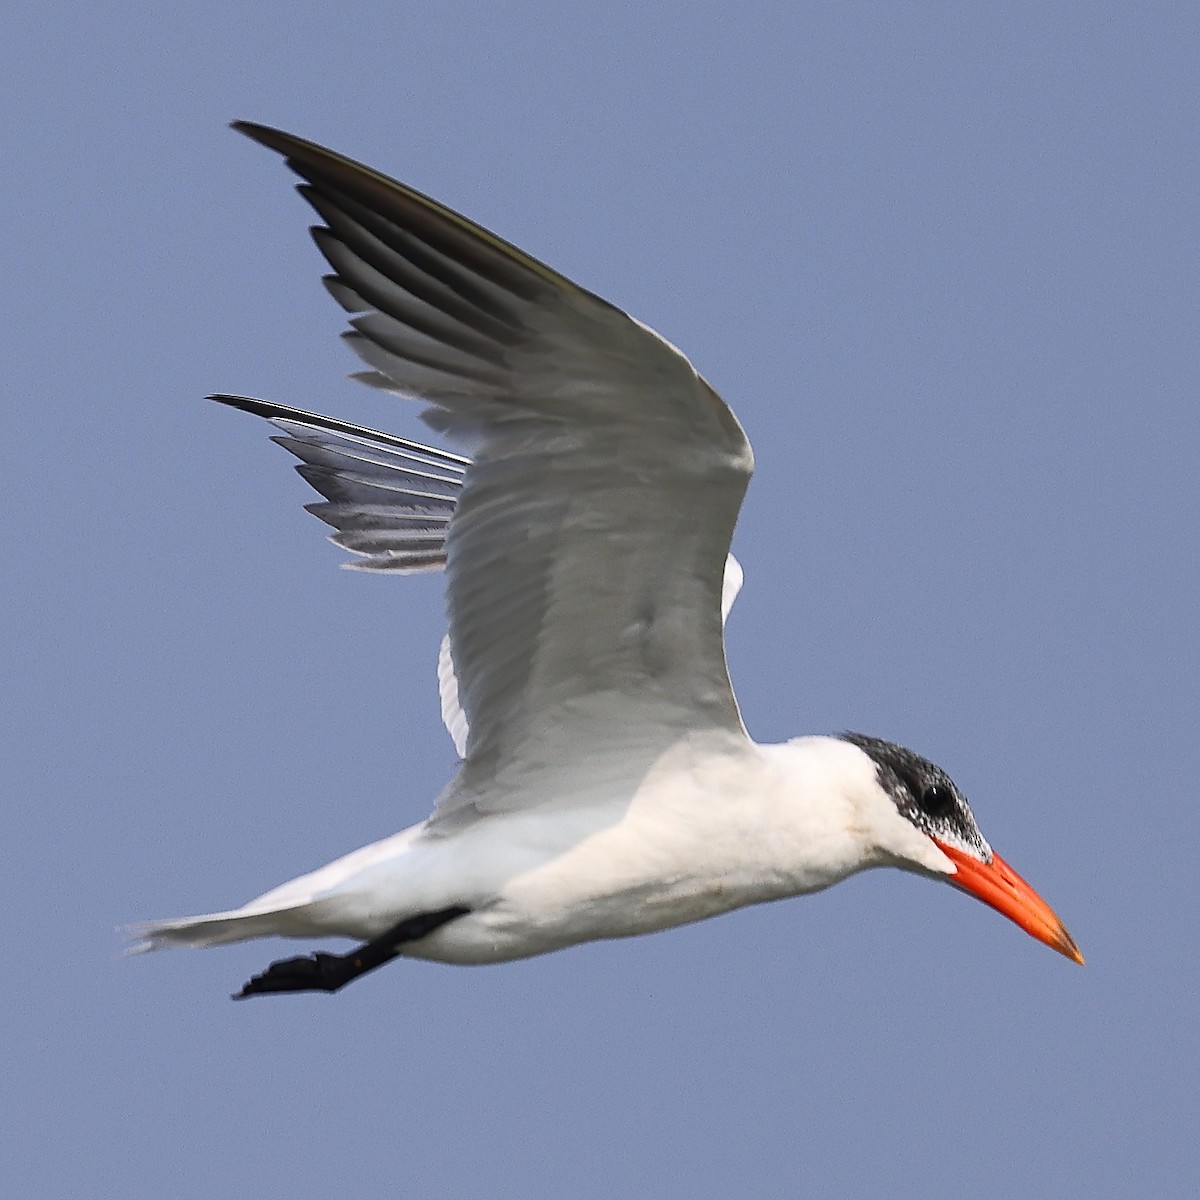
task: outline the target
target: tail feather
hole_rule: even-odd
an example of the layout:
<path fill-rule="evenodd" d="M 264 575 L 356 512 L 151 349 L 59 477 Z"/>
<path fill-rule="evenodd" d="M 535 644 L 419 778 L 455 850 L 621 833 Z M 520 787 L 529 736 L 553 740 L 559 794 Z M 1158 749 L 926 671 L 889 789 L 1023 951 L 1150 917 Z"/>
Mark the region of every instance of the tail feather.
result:
<path fill-rule="evenodd" d="M 375 927 L 380 921 L 377 898 L 369 886 L 365 892 L 354 884 L 355 877 L 376 868 L 394 869 L 395 862 L 420 835 L 425 826 L 419 825 L 352 852 L 312 872 L 283 883 L 236 909 L 181 918 L 137 923 L 123 928 L 130 940 L 128 953 L 140 953 L 175 946 L 206 947 L 271 936 L 303 938 L 334 936 L 367 939 L 377 934 Z M 387 927 L 390 908 L 379 931 Z M 396 921 L 406 914 L 397 910 Z"/>
<path fill-rule="evenodd" d="M 289 907 L 255 911 L 243 909 L 183 918 L 138 923 L 122 928 L 131 941 L 126 950 L 131 954 L 138 954 L 175 946 L 206 947 L 270 936 L 310 937 L 314 932 L 311 920 L 302 911 L 310 905 L 303 903 Z"/>

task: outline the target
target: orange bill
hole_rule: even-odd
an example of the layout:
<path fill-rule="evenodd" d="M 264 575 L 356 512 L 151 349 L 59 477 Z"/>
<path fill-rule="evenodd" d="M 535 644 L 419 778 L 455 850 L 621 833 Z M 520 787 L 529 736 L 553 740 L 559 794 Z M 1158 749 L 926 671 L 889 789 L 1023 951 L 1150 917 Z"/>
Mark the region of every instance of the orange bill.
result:
<path fill-rule="evenodd" d="M 1032 936 L 1082 966 L 1084 959 L 1077 945 L 1060 920 L 1030 885 L 1026 882 L 995 853 L 990 863 L 984 863 L 954 846 L 935 838 L 937 845 L 955 865 L 958 873 L 946 880 L 979 899 L 1014 922 Z"/>

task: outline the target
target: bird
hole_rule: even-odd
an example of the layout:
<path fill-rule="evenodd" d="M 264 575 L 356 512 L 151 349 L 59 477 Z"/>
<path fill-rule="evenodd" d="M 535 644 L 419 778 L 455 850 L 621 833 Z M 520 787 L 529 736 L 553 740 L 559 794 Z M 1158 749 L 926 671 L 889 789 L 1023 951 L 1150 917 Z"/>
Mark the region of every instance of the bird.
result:
<path fill-rule="evenodd" d="M 966 891 L 1077 964 L 1085 960 L 1059 917 L 985 841 L 964 795 L 942 768 L 894 742 L 858 733 L 808 735 L 770 746 L 756 743 L 745 728 L 727 671 L 723 624 L 744 577 L 729 547 L 755 459 L 739 420 L 682 353 L 649 327 L 473 222 L 410 187 L 325 147 L 270 127 L 239 120 L 232 128 L 283 157 L 320 221 L 310 231 L 330 270 L 322 282 L 349 316 L 344 337 L 366 366 L 355 379 L 425 405 L 420 417 L 462 454 L 284 405 L 223 392 L 209 398 L 267 421 L 320 501 L 306 505 L 360 570 L 400 574 L 445 571 L 448 628 L 437 662 L 442 715 L 461 759 L 426 820 L 274 888 L 236 909 L 132 926 L 133 950 L 210 946 L 269 936 L 354 939 L 348 953 L 314 952 L 273 962 L 232 997 L 334 991 L 399 957 L 478 965 L 526 958 L 594 940 L 647 934 L 761 903 L 817 892 L 868 868 L 893 866 Z"/>

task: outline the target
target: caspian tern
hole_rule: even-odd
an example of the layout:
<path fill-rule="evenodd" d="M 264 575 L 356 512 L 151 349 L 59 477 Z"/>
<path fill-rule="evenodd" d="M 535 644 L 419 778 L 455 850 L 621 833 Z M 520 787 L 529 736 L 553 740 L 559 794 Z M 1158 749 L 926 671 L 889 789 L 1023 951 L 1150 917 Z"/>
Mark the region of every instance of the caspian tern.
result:
<path fill-rule="evenodd" d="M 272 935 L 350 937 L 363 943 L 345 956 L 321 952 L 275 962 L 236 995 L 333 990 L 399 955 L 468 965 L 513 960 L 596 939 L 650 933 L 744 906 L 820 890 L 868 867 L 894 866 L 955 884 L 1075 962 L 1084 962 L 1073 939 L 1043 900 L 988 847 L 960 790 L 940 768 L 897 744 L 859 734 L 801 737 L 781 745 L 757 745 L 747 734 L 727 675 L 722 624 L 742 579 L 729 543 L 754 463 L 749 443 L 731 411 L 678 350 L 645 326 L 484 229 L 399 182 L 308 141 L 259 125 L 237 122 L 234 128 L 285 157 L 322 222 L 312 234 L 333 271 L 324 283 L 352 318 L 345 336 L 367 365 L 365 383 L 426 402 L 425 422 L 471 451 L 471 459 L 301 410 L 237 396 L 212 398 L 269 420 L 322 501 L 308 506 L 365 570 L 404 573 L 446 569 L 449 631 L 438 662 L 443 715 L 463 761 L 427 820 L 271 890 L 238 909 L 138 926 L 139 950 L 172 945 L 207 946 Z"/>

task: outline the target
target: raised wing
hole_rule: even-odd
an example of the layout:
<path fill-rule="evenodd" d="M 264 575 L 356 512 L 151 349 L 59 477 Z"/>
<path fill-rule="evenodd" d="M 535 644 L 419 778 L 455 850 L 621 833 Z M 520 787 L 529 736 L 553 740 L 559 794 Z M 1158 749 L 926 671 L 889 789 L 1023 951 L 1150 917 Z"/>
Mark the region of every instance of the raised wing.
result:
<path fill-rule="evenodd" d="M 327 499 L 304 508 L 337 530 L 329 539 L 359 557 L 341 564 L 350 569 L 407 574 L 443 569 L 446 560 L 445 537 L 470 460 L 403 438 L 295 408 L 236 395 L 218 394 L 208 398 L 267 419 L 282 432 L 271 439 L 301 459 L 295 470 Z M 469 726 L 460 704 L 449 634 L 440 645 L 437 671 L 442 718 L 459 754 L 465 755 Z M 724 624 L 742 585 L 745 574 L 731 553 L 726 560 L 721 592 L 721 617 Z"/>
<path fill-rule="evenodd" d="M 742 731 L 725 667 L 721 631 L 721 592 L 728 546 L 753 461 L 735 417 L 681 355 L 652 331 L 461 216 L 391 179 L 309 142 L 264 127 L 238 124 L 239 131 L 280 152 L 306 181 L 299 189 L 325 222 L 313 235 L 334 271 L 329 290 L 354 316 L 347 339 L 370 367 L 366 382 L 430 402 L 426 422 L 473 447 L 445 542 L 452 661 L 462 710 L 468 723 L 464 774 L 478 782 L 527 775 L 555 744 L 670 743 L 684 730 L 713 727 Z"/>

